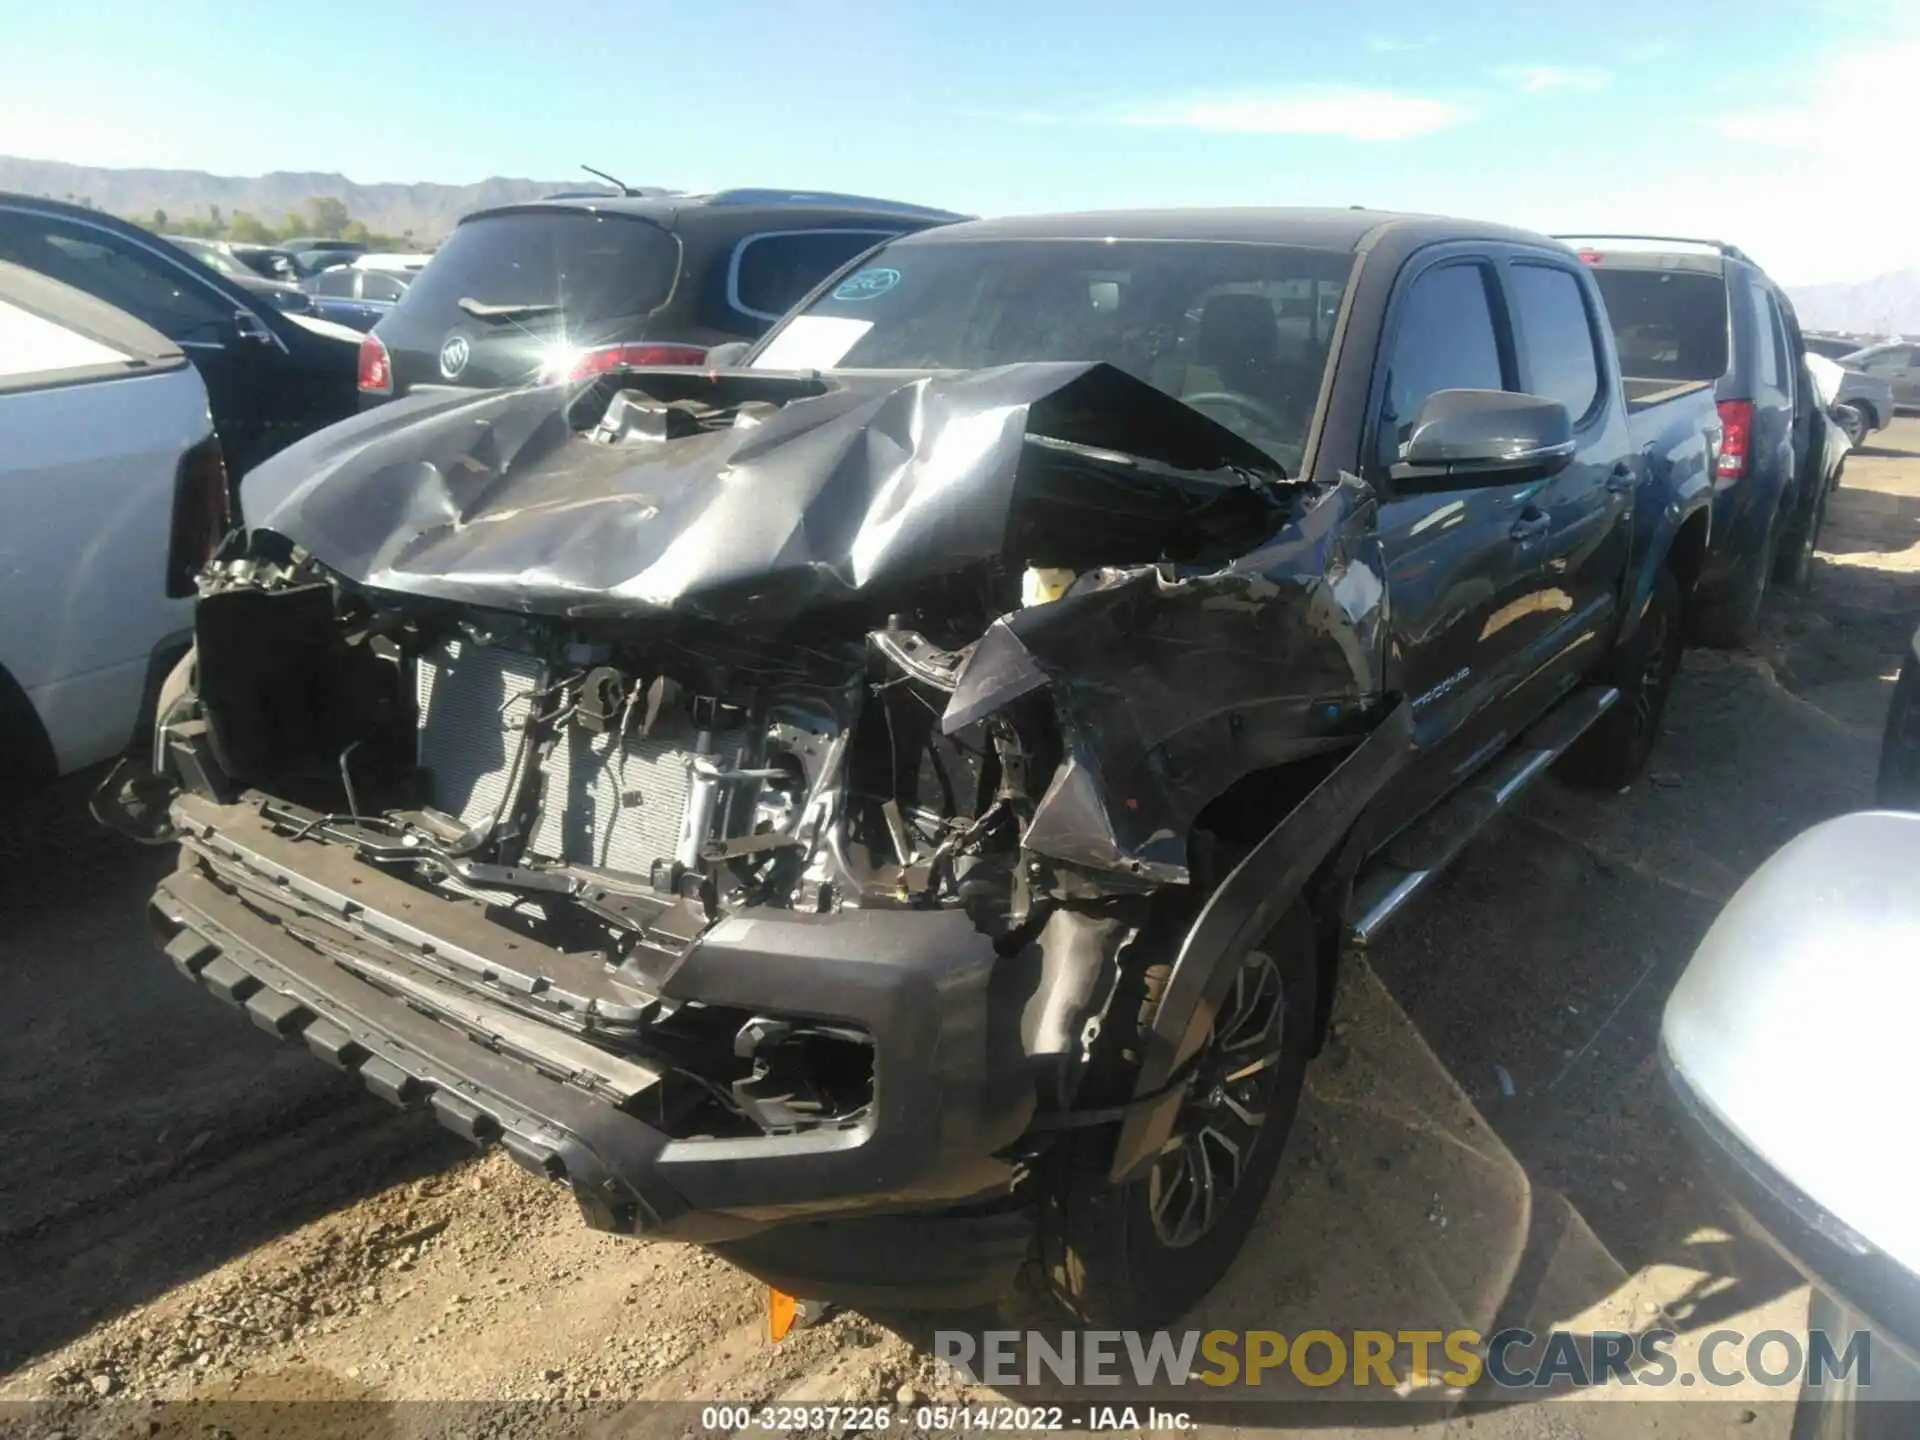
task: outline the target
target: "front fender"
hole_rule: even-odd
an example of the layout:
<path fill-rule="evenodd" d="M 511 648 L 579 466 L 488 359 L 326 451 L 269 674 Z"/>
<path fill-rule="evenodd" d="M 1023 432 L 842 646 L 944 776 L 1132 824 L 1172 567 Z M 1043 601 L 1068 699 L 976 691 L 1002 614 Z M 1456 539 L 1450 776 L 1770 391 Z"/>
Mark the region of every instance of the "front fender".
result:
<path fill-rule="evenodd" d="M 1375 730 L 1247 855 L 1210 896 L 1185 938 L 1144 1041 L 1145 1055 L 1134 1093 L 1141 1097 L 1162 1089 L 1203 1044 L 1240 956 L 1269 932 L 1351 830 L 1361 814 L 1414 754 L 1411 710 L 1404 702 L 1395 704 Z M 1132 1111 L 1121 1127 L 1110 1172 L 1115 1183 L 1124 1183 L 1144 1172 L 1171 1131 L 1183 1095 L 1177 1088 L 1157 1103 Z"/>

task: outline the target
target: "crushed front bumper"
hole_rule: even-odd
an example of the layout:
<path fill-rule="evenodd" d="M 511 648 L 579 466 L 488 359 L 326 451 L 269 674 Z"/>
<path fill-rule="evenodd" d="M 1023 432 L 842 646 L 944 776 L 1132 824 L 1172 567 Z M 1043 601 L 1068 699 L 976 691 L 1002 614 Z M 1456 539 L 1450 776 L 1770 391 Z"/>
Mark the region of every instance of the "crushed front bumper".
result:
<path fill-rule="evenodd" d="M 975 1204 L 1010 1191 L 1014 1167 L 995 1156 L 1023 1133 L 1033 1113 L 1033 1085 L 1018 1052 L 1017 998 L 995 994 L 996 950 L 960 912 L 868 910 L 815 916 L 761 908 L 727 915 L 690 946 L 659 984 L 660 998 L 847 1023 L 874 1038 L 874 1100 L 855 1123 L 740 1139 L 674 1138 L 639 1118 L 660 1062 L 540 1021 L 499 999 L 528 984 L 558 989 L 540 970 L 539 945 L 480 916 L 472 906 L 411 885 L 331 844 L 279 834 L 251 805 L 180 795 L 171 809 L 183 845 L 180 867 L 156 890 L 151 912 L 168 957 L 185 974 L 273 1034 L 297 1040 L 395 1105 L 429 1107 L 442 1123 L 476 1143 L 500 1142 L 526 1169 L 570 1185 L 589 1224 L 602 1229 L 705 1242 L 738 1240 L 776 1225 Z M 403 963 L 407 942 L 423 953 L 456 954 L 481 983 L 396 989 L 372 984 L 342 959 Z"/>

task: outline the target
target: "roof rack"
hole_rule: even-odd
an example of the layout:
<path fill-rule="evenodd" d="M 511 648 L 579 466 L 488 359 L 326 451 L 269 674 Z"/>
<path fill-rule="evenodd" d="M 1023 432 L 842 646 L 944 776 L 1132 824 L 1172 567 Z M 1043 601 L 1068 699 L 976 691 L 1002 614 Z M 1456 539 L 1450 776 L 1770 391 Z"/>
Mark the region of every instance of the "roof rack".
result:
<path fill-rule="evenodd" d="M 956 212 L 879 198 L 834 192 L 743 187 L 719 191 L 704 197 L 706 204 L 716 206 L 747 205 L 815 204 L 853 207 L 914 218 L 953 221 L 969 218 Z"/>
<path fill-rule="evenodd" d="M 1715 252 L 1726 258 L 1749 264 L 1754 262 L 1738 247 L 1720 240 L 1691 237 L 1621 233 L 1559 233 L 1551 237 L 1569 243 L 1580 241 L 1630 241 L 1672 245 L 1698 246 Z"/>

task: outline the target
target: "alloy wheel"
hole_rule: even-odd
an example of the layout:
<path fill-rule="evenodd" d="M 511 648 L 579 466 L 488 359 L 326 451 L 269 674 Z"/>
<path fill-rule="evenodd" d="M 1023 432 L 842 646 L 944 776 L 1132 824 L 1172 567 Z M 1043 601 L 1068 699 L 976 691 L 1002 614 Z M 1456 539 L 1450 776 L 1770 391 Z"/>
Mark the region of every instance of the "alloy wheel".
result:
<path fill-rule="evenodd" d="M 1198 1059 L 1173 1131 L 1148 1175 L 1148 1200 L 1153 1226 L 1161 1242 L 1172 1249 L 1193 1245 L 1212 1230 L 1239 1187 L 1266 1122 L 1284 1041 L 1285 999 L 1279 968 L 1271 957 L 1258 951 L 1248 954 L 1216 1016 L 1213 1034 Z"/>

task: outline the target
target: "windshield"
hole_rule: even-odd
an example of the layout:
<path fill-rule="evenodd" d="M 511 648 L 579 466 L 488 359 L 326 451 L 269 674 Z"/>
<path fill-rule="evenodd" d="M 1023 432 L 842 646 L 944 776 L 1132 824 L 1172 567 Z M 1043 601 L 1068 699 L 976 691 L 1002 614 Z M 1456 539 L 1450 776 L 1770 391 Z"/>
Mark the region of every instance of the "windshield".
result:
<path fill-rule="evenodd" d="M 1190 404 L 1265 450 L 1291 473 L 1297 473 L 1326 363 L 1333 325 L 1352 266 L 1350 253 L 1290 246 L 1180 241 L 945 240 L 889 245 L 774 332 L 749 363 L 767 369 L 974 369 L 1035 360 L 1106 362 Z"/>

